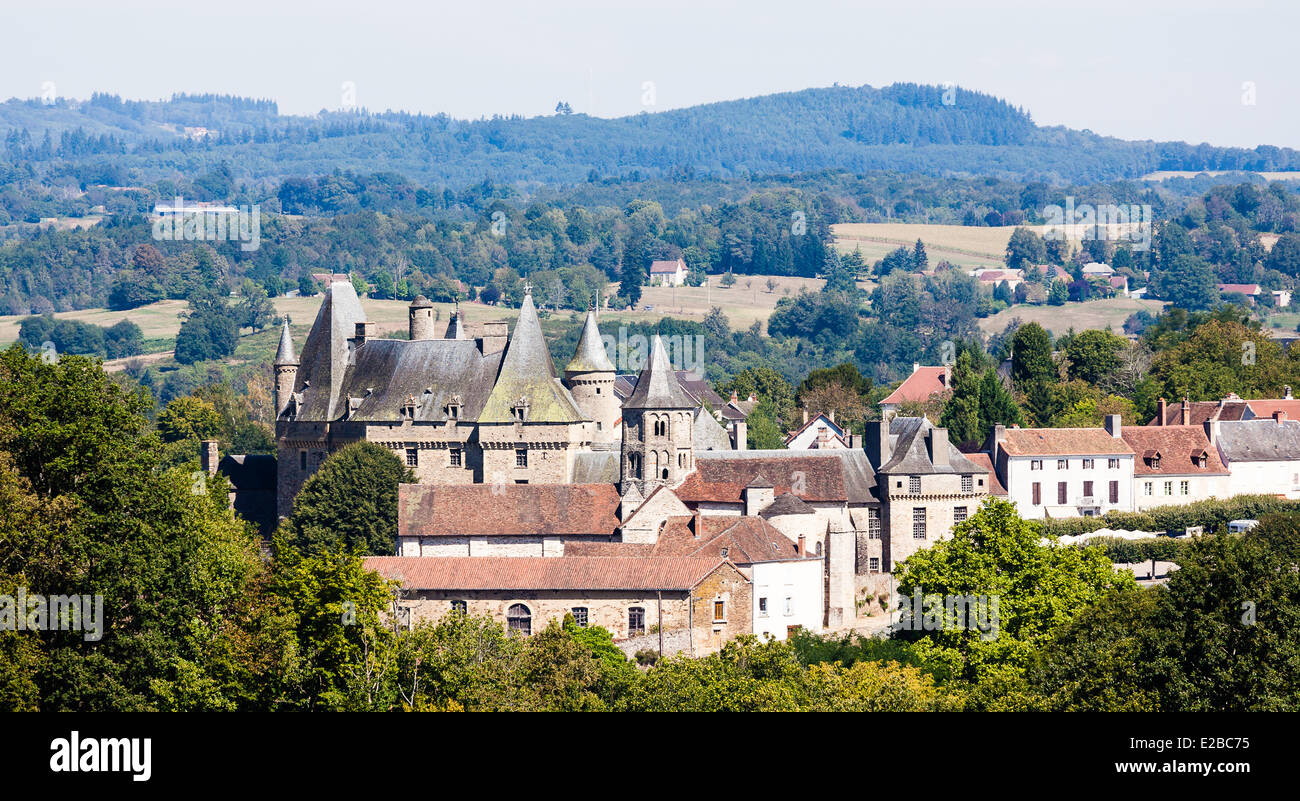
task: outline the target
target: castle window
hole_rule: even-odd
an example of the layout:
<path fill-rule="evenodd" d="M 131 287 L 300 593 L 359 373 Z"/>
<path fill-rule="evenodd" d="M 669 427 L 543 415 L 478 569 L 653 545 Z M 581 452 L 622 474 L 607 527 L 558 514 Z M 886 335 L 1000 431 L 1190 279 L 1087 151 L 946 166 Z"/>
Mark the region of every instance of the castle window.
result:
<path fill-rule="evenodd" d="M 521 398 L 512 408 L 512 414 L 516 422 L 526 422 L 529 405 L 527 398 Z"/>
<path fill-rule="evenodd" d="M 405 457 L 406 465 L 413 467 L 418 466 L 418 450 L 415 448 L 407 448 L 405 451 Z"/>
<path fill-rule="evenodd" d="M 462 467 L 462 452 L 460 448 L 452 448 L 449 450 L 450 460 L 450 465 L 453 467 Z"/>
<path fill-rule="evenodd" d="M 507 617 L 508 631 L 512 634 L 517 634 L 523 636 L 531 636 L 531 614 L 529 609 L 525 605 L 516 603 L 510 606 L 507 612 Z"/>
<path fill-rule="evenodd" d="M 909 493 L 914 494 L 919 494 L 921 491 L 921 480 L 920 476 L 909 476 Z"/>
<path fill-rule="evenodd" d="M 881 524 L 880 509 L 871 507 L 868 511 L 868 539 L 880 540 L 881 536 Z"/>
<path fill-rule="evenodd" d="M 665 467 L 662 471 L 661 477 L 664 481 L 669 479 L 669 469 Z"/>
<path fill-rule="evenodd" d="M 968 507 L 964 506 L 960 506 L 958 507 L 954 507 L 954 524 L 960 523 L 967 520 Z"/>
<path fill-rule="evenodd" d="M 870 572 L 878 572 L 880 568 L 880 561 L 879 557 L 870 557 L 868 560 L 868 568 Z"/>
<path fill-rule="evenodd" d="M 458 404 L 449 404 L 446 408 L 446 413 L 449 420 L 456 420 L 460 418 L 461 406 Z"/>
<path fill-rule="evenodd" d="M 685 453 L 678 453 L 678 465 L 680 469 L 685 467 Z"/>
<path fill-rule="evenodd" d="M 518 468 L 526 468 L 528 465 L 528 453 L 526 449 L 515 449 L 515 466 Z"/>
<path fill-rule="evenodd" d="M 630 607 L 628 615 L 628 636 L 642 635 L 646 633 L 645 618 L 645 611 L 643 607 Z"/>
<path fill-rule="evenodd" d="M 639 454 L 633 453 L 628 455 L 629 472 L 636 478 L 642 478 L 641 458 Z"/>
<path fill-rule="evenodd" d="M 574 607 L 571 611 L 577 626 L 584 628 L 588 626 L 588 607 Z"/>
<path fill-rule="evenodd" d="M 451 612 L 459 614 L 467 614 L 467 602 L 464 600 L 453 600 L 450 602 L 451 606 Z"/>
<path fill-rule="evenodd" d="M 913 538 L 923 540 L 927 538 L 927 531 L 926 510 L 923 508 L 913 508 Z"/>
<path fill-rule="evenodd" d="M 597 420 L 596 425 L 596 429 L 597 431 L 601 431 L 603 427 L 602 422 Z"/>
<path fill-rule="evenodd" d="M 300 470 L 307 470 L 307 451 L 302 449 L 299 453 Z"/>
<path fill-rule="evenodd" d="M 966 474 L 961 476 L 961 491 L 965 493 L 969 493 L 973 492 L 973 475 Z"/>
<path fill-rule="evenodd" d="M 601 389 L 600 387 L 596 387 L 595 390 L 595 394 L 599 395 L 600 393 L 601 395 Z"/>

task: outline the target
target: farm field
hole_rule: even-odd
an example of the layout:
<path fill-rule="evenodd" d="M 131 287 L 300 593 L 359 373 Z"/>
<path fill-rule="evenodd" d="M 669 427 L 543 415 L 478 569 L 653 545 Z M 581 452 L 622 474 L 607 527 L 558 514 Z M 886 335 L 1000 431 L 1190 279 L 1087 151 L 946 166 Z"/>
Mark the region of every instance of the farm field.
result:
<path fill-rule="evenodd" d="M 642 322 L 657 320 L 664 315 L 702 321 L 713 306 L 720 307 L 734 330 L 748 329 L 755 321 L 765 322 L 781 298 L 796 295 L 801 289 L 811 292 L 818 291 L 824 283 L 822 279 L 782 276 L 736 275 L 736 284 L 728 288 L 721 285 L 722 275 L 710 275 L 706 287 L 644 287 L 637 312 L 609 312 L 610 317 Z M 869 291 L 875 286 L 873 282 L 858 281 L 858 285 Z M 770 292 L 766 286 L 769 279 L 774 282 L 775 288 Z M 639 311 L 642 306 L 653 306 L 653 311 Z"/>
<path fill-rule="evenodd" d="M 1088 329 L 1110 329 L 1116 333 L 1122 333 L 1123 324 L 1130 315 L 1144 309 L 1157 315 L 1164 305 L 1164 301 L 1126 298 L 1111 298 L 1084 302 L 1072 302 L 1059 306 L 1043 305 L 1039 306 L 1022 304 L 1013 306 L 979 321 L 980 328 L 987 335 L 1001 332 L 1012 318 L 1018 318 L 1025 323 L 1036 322 L 1056 336 L 1066 333 L 1072 327 L 1077 331 Z"/>

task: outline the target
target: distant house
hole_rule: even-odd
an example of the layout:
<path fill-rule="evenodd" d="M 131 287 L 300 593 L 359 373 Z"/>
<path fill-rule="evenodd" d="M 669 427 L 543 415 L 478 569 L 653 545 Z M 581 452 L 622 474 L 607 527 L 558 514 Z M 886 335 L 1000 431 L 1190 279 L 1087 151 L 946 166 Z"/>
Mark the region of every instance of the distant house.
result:
<path fill-rule="evenodd" d="M 1115 290 L 1117 295 L 1124 297 L 1129 297 L 1128 277 L 1123 275 L 1114 275 L 1109 278 L 1109 284 Z"/>
<path fill-rule="evenodd" d="M 983 286 L 995 287 L 1005 281 L 1012 290 L 1023 281 L 1023 275 L 1021 270 L 983 270 L 977 272 L 975 276 Z"/>
<path fill-rule="evenodd" d="M 1273 290 L 1271 292 L 1275 307 L 1281 308 L 1290 307 L 1292 299 L 1292 292 L 1289 290 Z"/>
<path fill-rule="evenodd" d="M 1250 301 L 1253 306 L 1256 303 L 1261 290 L 1259 284 L 1238 284 L 1220 283 L 1217 288 L 1221 294 L 1241 294 L 1246 296 Z"/>
<path fill-rule="evenodd" d="M 947 391 L 950 387 L 951 375 L 951 366 L 923 367 L 914 362 L 912 373 L 888 396 L 881 401 L 882 418 L 887 419 L 898 413 L 900 405 L 906 402 L 925 403 L 933 395 Z"/>
<path fill-rule="evenodd" d="M 686 264 L 681 258 L 674 260 L 659 260 L 653 261 L 650 267 L 650 285 L 669 286 L 679 286 L 684 285 L 688 271 Z"/>
<path fill-rule="evenodd" d="M 841 449 L 850 447 L 850 435 L 834 421 L 834 413 L 826 414 L 817 414 L 810 419 L 805 408 L 803 425 L 798 429 L 789 433 L 783 443 L 788 450 L 812 450 Z"/>
<path fill-rule="evenodd" d="M 1085 278 L 1092 277 L 1108 278 L 1114 274 L 1113 268 L 1103 263 L 1095 262 L 1091 262 L 1084 265 L 1082 269 L 1082 273 Z"/>

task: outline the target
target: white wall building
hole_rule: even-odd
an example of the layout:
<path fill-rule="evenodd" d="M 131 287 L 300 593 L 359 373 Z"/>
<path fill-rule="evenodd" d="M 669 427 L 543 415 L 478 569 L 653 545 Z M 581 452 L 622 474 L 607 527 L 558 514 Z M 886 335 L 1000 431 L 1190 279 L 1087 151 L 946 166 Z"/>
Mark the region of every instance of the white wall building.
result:
<path fill-rule="evenodd" d="M 1210 423 L 1211 435 L 1220 456 L 1229 469 L 1228 494 L 1269 494 L 1300 500 L 1300 421 L 1287 420 L 1284 412 L 1279 411 L 1271 418 L 1237 421 L 1217 421 Z"/>
<path fill-rule="evenodd" d="M 1134 509 L 1140 511 L 1160 506 L 1184 504 L 1207 499 L 1226 497 L 1229 493 L 1229 472 L 1211 441 L 1208 425 L 1130 426 L 1123 428 L 1122 438 L 1134 451 Z"/>
<path fill-rule="evenodd" d="M 1022 517 L 1034 519 L 1100 515 L 1113 510 L 1131 511 L 1133 507 L 1134 452 L 1122 438 L 1122 429 L 1118 415 L 1109 415 L 1105 429 L 1095 428 L 1024 429 L 995 426 L 990 441 L 989 453 L 999 478 Z"/>
<path fill-rule="evenodd" d="M 760 639 L 769 634 L 780 641 L 786 639 L 792 631 L 799 629 L 815 632 L 822 632 L 824 612 L 824 561 L 816 559 L 799 559 L 782 561 L 756 562 L 750 567 L 753 590 L 753 631 Z"/>
<path fill-rule="evenodd" d="M 653 261 L 650 267 L 650 285 L 675 286 L 680 286 L 684 285 L 688 272 L 685 262 L 681 258 L 674 260 L 661 260 Z"/>

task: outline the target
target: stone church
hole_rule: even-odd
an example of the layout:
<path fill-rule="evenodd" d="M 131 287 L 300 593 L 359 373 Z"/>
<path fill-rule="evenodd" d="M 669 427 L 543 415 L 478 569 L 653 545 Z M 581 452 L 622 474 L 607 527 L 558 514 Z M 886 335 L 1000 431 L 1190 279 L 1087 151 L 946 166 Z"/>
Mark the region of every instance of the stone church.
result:
<path fill-rule="evenodd" d="M 301 353 L 296 355 L 286 322 L 273 366 L 277 420 L 277 515 L 289 515 L 295 494 L 331 451 L 364 439 L 390 448 L 411 468 L 420 484 L 569 484 L 613 480 L 645 496 L 660 484 L 674 485 L 694 469 L 694 450 L 731 449 L 734 443 L 719 422 L 682 390 L 657 339 L 649 368 L 625 402 L 614 391 L 616 371 L 602 344 L 594 310 L 589 309 L 578 345 L 561 378 L 553 366 L 530 291 L 525 293 L 513 334 L 508 336 L 506 322 L 486 322 L 472 327 L 458 310 L 440 333 L 431 302 L 420 296 L 409 305 L 409 340 L 377 338 L 349 281 L 331 283 Z M 624 430 L 635 436 L 625 444 Z"/>

